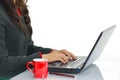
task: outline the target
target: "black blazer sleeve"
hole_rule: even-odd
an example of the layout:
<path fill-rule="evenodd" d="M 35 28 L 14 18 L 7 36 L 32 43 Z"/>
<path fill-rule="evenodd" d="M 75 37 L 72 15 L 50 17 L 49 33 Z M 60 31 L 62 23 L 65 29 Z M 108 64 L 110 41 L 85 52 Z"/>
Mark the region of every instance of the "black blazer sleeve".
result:
<path fill-rule="evenodd" d="M 53 50 L 50 48 L 44 48 L 39 46 L 35 46 L 32 40 L 30 38 L 28 46 L 28 55 L 32 54 L 36 52 L 42 52 L 42 54 L 46 54 L 51 52 Z"/>

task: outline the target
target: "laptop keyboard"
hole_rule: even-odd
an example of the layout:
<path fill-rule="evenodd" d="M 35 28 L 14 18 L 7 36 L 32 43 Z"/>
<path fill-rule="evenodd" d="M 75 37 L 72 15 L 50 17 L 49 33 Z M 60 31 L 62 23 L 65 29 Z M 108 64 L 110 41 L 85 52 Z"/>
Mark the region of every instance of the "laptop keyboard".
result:
<path fill-rule="evenodd" d="M 50 63 L 51 66 L 58 66 L 64 63 L 57 61 L 55 62 Z"/>
<path fill-rule="evenodd" d="M 78 58 L 74 61 L 73 61 L 66 66 L 68 68 L 75 68 L 79 66 L 85 62 L 86 58 L 87 57 L 83 57 L 79 56 L 80 57 L 76 57 Z"/>
<path fill-rule="evenodd" d="M 61 62 L 54 62 L 50 64 L 51 66 L 60 67 L 75 68 L 79 66 L 85 62 L 86 58 L 86 57 L 81 56 L 83 57 L 79 56 L 78 56 L 76 60 L 72 60 L 65 64 L 64 64 Z"/>

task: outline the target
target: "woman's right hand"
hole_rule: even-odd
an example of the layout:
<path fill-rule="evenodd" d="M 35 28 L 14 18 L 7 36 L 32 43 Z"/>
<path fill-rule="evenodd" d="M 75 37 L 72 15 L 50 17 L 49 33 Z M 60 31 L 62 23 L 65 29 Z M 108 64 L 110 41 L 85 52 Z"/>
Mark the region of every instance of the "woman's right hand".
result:
<path fill-rule="evenodd" d="M 52 50 L 51 52 L 47 54 L 43 54 L 42 57 L 43 58 L 49 59 L 48 60 L 49 64 L 51 62 L 58 61 L 62 61 L 60 62 L 65 63 L 69 62 L 69 60 L 70 60 L 76 59 L 76 56 L 75 56 L 70 52 L 66 50 Z"/>

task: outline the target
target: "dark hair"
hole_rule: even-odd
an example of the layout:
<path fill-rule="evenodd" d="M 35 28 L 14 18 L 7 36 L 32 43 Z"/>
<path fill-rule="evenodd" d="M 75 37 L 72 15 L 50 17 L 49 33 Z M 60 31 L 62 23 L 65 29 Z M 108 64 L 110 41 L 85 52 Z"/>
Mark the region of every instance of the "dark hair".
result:
<path fill-rule="evenodd" d="M 12 20 L 14 24 L 18 26 L 18 28 L 24 32 L 26 35 L 26 31 L 24 26 L 22 22 L 16 12 L 16 7 L 19 7 L 21 11 L 24 18 L 26 24 L 29 31 L 29 36 L 33 35 L 32 34 L 32 30 L 31 23 L 29 15 L 29 11 L 28 11 L 26 3 L 27 3 L 27 0 L 15 0 L 17 2 L 14 2 L 14 0 L 4 0 L 0 0 L 0 4 L 3 6 L 11 20 L 11 22 Z"/>

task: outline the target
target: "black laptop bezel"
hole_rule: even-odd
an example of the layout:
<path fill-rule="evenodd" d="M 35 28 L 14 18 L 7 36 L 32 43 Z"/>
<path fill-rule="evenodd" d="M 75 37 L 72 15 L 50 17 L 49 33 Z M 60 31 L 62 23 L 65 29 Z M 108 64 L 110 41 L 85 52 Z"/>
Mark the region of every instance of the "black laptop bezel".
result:
<path fill-rule="evenodd" d="M 92 52 L 93 54 L 93 51 L 95 48 L 101 37 L 103 33 L 104 32 L 101 32 L 97 39 L 95 43 L 88 56 L 83 64 L 82 68 L 80 69 L 83 70 L 89 60 L 89 57 L 90 59 Z"/>

